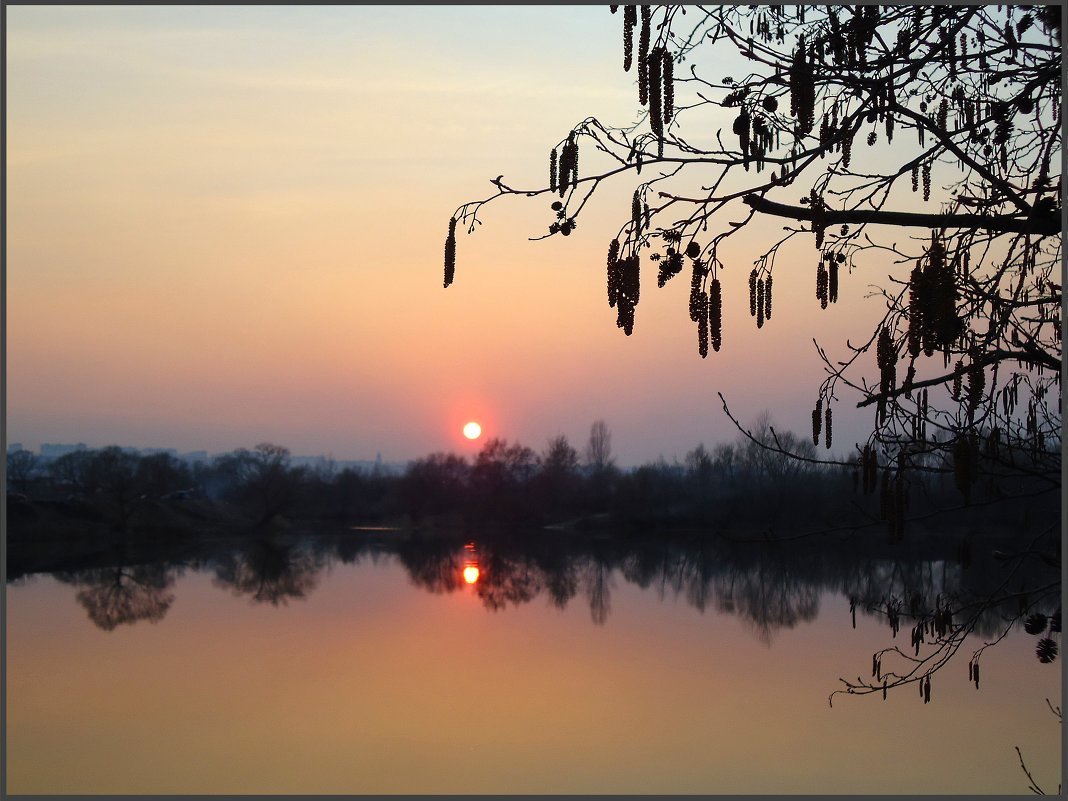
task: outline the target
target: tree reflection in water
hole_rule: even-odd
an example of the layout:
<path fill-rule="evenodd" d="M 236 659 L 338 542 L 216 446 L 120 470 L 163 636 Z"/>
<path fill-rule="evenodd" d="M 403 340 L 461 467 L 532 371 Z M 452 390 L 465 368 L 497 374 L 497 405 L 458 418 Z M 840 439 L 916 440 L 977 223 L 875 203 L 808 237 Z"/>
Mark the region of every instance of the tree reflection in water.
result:
<path fill-rule="evenodd" d="M 188 544 L 152 558 L 148 546 L 139 546 L 136 565 L 129 564 L 127 548 L 93 557 L 94 563 L 71 567 L 69 558 L 56 578 L 80 588 L 76 596 L 96 625 L 108 631 L 122 624 L 162 620 L 174 600 L 173 583 L 180 570 L 212 571 L 215 585 L 257 603 L 281 605 L 310 596 L 322 570 L 333 563 L 399 561 L 414 586 L 432 593 L 472 592 L 486 609 L 497 611 L 530 603 L 541 596 L 561 610 L 578 597 L 588 606 L 593 624 L 604 625 L 610 617 L 616 578 L 664 597 L 681 598 L 702 614 L 708 607 L 740 617 L 760 640 L 770 645 L 777 632 L 815 619 L 825 593 L 843 596 L 855 623 L 857 613 L 881 618 L 888 626 L 888 647 L 874 654 L 871 681 L 848 683 L 839 692 L 865 694 L 916 681 L 929 696 L 931 675 L 954 656 L 970 633 L 998 643 L 1012 627 L 1027 619 L 1039 660 L 1054 661 L 1060 636 L 1059 544 L 1054 535 L 1024 545 L 1012 540 L 961 545 L 959 538 L 935 537 L 891 544 L 873 539 L 815 539 L 802 542 L 735 542 L 715 537 L 589 537 L 541 531 L 476 540 L 397 534 L 382 537 L 353 532 L 310 537 L 262 537 Z M 8 581 L 32 572 L 16 552 L 8 564 Z M 978 685 L 983 645 L 970 654 L 969 675 Z"/>
<path fill-rule="evenodd" d="M 155 623 L 163 619 L 175 599 L 174 593 L 170 591 L 174 583 L 174 570 L 162 564 L 128 566 L 120 564 L 112 567 L 94 568 L 55 575 L 57 579 L 81 587 L 76 596 L 78 603 L 82 605 L 95 625 L 106 631 L 112 631 L 120 625 L 146 621 Z"/>
<path fill-rule="evenodd" d="M 325 555 L 314 550 L 308 544 L 279 541 L 269 537 L 258 537 L 245 542 L 240 549 L 226 554 L 216 563 L 214 585 L 230 590 L 235 595 L 244 595 L 259 603 L 269 603 L 275 606 L 287 604 L 289 600 L 303 600 L 316 587 L 319 573 L 326 564 Z"/>

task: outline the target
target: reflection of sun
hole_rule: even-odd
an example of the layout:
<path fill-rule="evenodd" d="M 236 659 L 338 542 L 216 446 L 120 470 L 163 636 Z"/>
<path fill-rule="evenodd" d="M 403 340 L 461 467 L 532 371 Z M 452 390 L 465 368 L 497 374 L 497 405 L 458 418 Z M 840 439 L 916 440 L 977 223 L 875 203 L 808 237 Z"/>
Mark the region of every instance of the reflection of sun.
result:
<path fill-rule="evenodd" d="M 466 438 L 470 440 L 474 440 L 480 437 L 482 432 L 481 426 L 476 422 L 472 421 L 465 424 L 463 428 L 463 433 Z"/>
<path fill-rule="evenodd" d="M 479 568 L 474 565 L 469 565 L 464 568 L 463 574 L 464 581 L 468 584 L 473 584 L 477 582 L 480 574 Z"/>

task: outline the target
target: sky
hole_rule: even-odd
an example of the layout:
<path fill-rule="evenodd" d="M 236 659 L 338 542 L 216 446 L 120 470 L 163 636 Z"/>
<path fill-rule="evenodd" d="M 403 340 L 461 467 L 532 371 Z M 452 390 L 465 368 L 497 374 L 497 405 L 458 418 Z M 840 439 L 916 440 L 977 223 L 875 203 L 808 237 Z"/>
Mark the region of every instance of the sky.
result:
<path fill-rule="evenodd" d="M 754 225 L 724 252 L 724 350 L 699 358 L 685 275 L 657 290 L 655 269 L 646 269 L 633 337 L 618 330 L 604 287 L 607 243 L 628 216 L 633 177 L 602 187 L 571 237 L 532 242 L 554 218 L 544 198 L 514 198 L 488 206 L 474 235 L 459 234 L 455 285 L 442 288 L 443 248 L 449 217 L 462 202 L 488 197 L 497 174 L 513 186 L 541 188 L 550 149 L 586 116 L 628 125 L 639 111 L 632 74 L 623 73 L 620 19 L 604 7 L 8 6 L 7 13 L 7 440 L 35 449 L 47 441 L 222 452 L 270 440 L 298 454 L 403 461 L 437 451 L 477 452 L 460 434 L 464 422 L 476 419 L 489 435 L 541 449 L 560 433 L 582 448 L 594 420 L 606 420 L 620 465 L 684 458 L 688 449 L 737 438 L 716 394 L 721 391 L 744 424 L 768 409 L 777 428 L 807 435 L 822 371 L 812 338 L 841 357 L 847 338 L 868 337 L 883 307 L 862 298 L 886 271 L 843 277 L 840 303 L 822 311 L 814 295 L 817 253 L 810 240 L 790 245 L 777 268 L 774 318 L 759 332 L 748 314 L 748 274 L 758 246 L 781 232 L 781 219 Z M 836 453 L 856 442 L 872 418 L 848 396 L 835 403 Z"/>

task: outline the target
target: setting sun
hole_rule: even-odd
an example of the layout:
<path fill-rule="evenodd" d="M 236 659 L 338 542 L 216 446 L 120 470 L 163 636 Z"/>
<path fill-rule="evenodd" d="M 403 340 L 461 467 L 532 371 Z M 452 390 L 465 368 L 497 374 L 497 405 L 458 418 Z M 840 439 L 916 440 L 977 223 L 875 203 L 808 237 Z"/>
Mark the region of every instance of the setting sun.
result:
<path fill-rule="evenodd" d="M 469 565 L 464 568 L 463 574 L 464 581 L 468 584 L 473 584 L 477 582 L 480 574 L 479 568 L 474 565 Z"/>
<path fill-rule="evenodd" d="M 481 435 L 482 429 L 479 423 L 473 421 L 465 424 L 463 428 L 463 433 L 466 438 L 470 440 L 478 439 Z"/>

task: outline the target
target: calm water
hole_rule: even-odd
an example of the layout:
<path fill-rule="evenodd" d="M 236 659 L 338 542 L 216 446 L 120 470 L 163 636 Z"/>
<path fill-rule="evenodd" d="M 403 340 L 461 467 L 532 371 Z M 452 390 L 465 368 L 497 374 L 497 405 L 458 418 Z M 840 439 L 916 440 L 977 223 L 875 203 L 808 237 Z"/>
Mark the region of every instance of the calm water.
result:
<path fill-rule="evenodd" d="M 975 598 L 997 585 L 1003 565 L 978 559 L 963 568 L 950 548 L 919 553 L 875 547 L 867 555 L 842 547 L 794 549 L 703 543 L 577 541 L 543 533 L 536 544 L 409 542 L 388 533 L 356 533 L 305 540 L 238 541 L 158 551 L 123 548 L 87 557 L 56 572 L 38 572 L 32 558 L 11 566 L 7 594 L 7 790 L 18 793 L 1028 793 L 1014 746 L 1020 747 L 1037 781 L 1050 791 L 1060 782 L 1060 726 L 1045 701 L 1060 706 L 1060 663 L 1038 663 L 1034 638 L 1017 625 L 983 656 L 981 689 L 968 682 L 968 658 L 976 648 L 1000 635 L 1014 610 L 986 610 L 962 648 L 933 679 L 931 703 L 925 704 L 915 684 L 869 696 L 828 696 L 844 677 L 870 677 L 872 652 L 895 644 L 911 655 L 909 622 L 893 637 L 885 617 L 864 610 L 888 595 Z M 1027 574 L 1011 580 L 1041 585 L 1049 576 Z M 859 601 L 854 628 L 849 597 Z"/>

